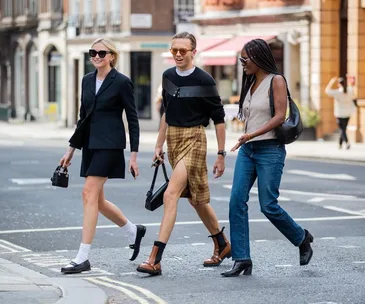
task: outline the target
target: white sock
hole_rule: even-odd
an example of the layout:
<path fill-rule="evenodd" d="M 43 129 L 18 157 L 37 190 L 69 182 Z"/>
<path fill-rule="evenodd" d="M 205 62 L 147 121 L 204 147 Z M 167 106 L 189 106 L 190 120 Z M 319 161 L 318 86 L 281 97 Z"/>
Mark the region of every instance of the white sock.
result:
<path fill-rule="evenodd" d="M 75 259 L 73 259 L 74 262 L 78 264 L 80 264 L 88 260 L 89 252 L 90 252 L 91 244 L 87 244 L 81 243 L 79 249 L 78 253 Z"/>
<path fill-rule="evenodd" d="M 125 235 L 126 236 L 128 237 L 128 241 L 131 246 L 133 243 L 134 245 L 137 232 L 137 227 L 128 220 L 126 224 L 123 226 L 121 228 Z"/>

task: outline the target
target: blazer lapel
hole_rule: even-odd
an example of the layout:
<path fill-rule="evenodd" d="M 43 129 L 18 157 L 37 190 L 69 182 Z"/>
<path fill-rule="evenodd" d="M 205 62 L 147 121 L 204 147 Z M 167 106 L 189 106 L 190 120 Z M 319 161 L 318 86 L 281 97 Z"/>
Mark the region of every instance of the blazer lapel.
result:
<path fill-rule="evenodd" d="M 95 95 L 100 95 L 103 91 L 107 89 L 113 81 L 116 75 L 117 71 L 113 68 L 108 74 L 106 78 L 104 80 L 97 94 Z"/>
<path fill-rule="evenodd" d="M 96 83 L 96 79 L 97 71 L 96 69 L 92 76 L 91 81 L 90 88 L 93 94 L 95 95 Z"/>

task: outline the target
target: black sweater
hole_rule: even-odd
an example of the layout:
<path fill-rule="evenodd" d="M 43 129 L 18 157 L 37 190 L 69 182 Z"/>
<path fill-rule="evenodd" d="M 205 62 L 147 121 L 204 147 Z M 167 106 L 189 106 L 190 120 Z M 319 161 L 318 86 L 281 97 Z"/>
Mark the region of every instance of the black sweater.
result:
<path fill-rule="evenodd" d="M 173 97 L 164 90 L 162 91 L 163 100 L 166 116 L 166 123 L 171 126 L 186 127 L 190 127 L 202 125 L 206 127 L 209 123 L 210 117 L 214 122 L 214 124 L 224 123 L 224 117 L 225 115 L 222 103 L 220 97 L 208 97 L 204 98 L 200 97 L 182 98 Z M 201 69 L 196 67 L 193 73 L 188 76 L 179 76 L 176 72 L 176 66 L 165 71 L 163 75 L 165 77 L 178 87 L 189 86 L 206 86 L 217 85 L 211 75 Z"/>

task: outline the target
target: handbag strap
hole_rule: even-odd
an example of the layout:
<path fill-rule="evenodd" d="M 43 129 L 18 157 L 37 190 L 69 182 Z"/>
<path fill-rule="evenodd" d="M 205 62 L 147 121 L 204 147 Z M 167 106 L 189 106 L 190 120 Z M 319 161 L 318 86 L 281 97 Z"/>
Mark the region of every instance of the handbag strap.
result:
<path fill-rule="evenodd" d="M 156 166 L 150 189 L 150 190 L 147 192 L 152 193 L 153 190 L 155 185 L 156 180 L 159 167 L 160 166 Z M 169 180 L 166 170 L 165 164 L 163 163 L 161 164 L 163 171 L 163 172 L 166 182 L 170 181 Z"/>
<path fill-rule="evenodd" d="M 274 97 L 273 90 L 273 81 L 276 75 L 279 75 L 277 74 L 273 76 L 270 83 L 270 91 L 269 96 L 270 106 L 271 116 L 274 117 L 275 115 Z M 280 75 L 284 78 L 286 85 L 287 91 L 287 95 L 289 102 L 293 102 L 291 97 L 290 92 L 288 88 L 287 82 L 284 76 L 282 75 Z M 290 110 L 290 107 L 289 108 Z"/>

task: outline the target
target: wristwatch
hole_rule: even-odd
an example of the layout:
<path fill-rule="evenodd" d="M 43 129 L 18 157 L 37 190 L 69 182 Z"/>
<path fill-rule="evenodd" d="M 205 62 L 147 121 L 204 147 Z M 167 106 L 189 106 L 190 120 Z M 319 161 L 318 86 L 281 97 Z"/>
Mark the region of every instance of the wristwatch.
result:
<path fill-rule="evenodd" d="M 226 151 L 222 150 L 219 150 L 217 154 L 218 155 L 222 155 L 224 158 L 226 155 Z"/>

